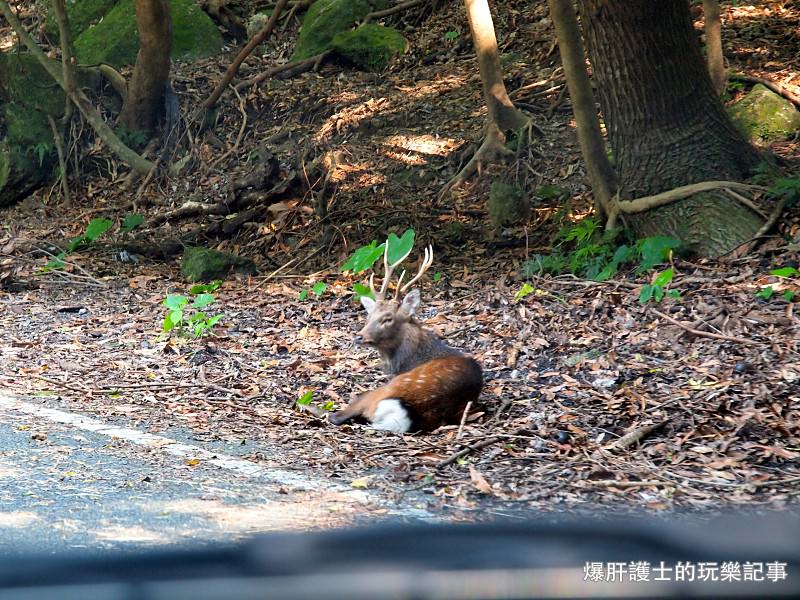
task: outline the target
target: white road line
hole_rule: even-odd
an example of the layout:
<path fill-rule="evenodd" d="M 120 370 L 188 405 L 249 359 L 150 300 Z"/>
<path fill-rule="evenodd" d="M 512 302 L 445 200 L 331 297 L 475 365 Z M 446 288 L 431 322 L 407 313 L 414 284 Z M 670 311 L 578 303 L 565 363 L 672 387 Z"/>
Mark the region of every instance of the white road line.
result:
<path fill-rule="evenodd" d="M 114 438 L 122 439 L 138 445 L 156 448 L 177 457 L 187 459 L 199 459 L 242 476 L 267 479 L 279 484 L 301 486 L 308 488 L 330 488 L 332 484 L 311 479 L 299 474 L 283 470 L 264 467 L 250 461 L 207 450 L 200 447 L 181 443 L 176 440 L 163 436 L 146 433 L 131 428 L 112 426 L 97 419 L 80 414 L 43 407 L 0 393 L 0 407 L 44 418 L 53 421 Z"/>
<path fill-rule="evenodd" d="M 362 501 L 369 501 L 390 508 L 390 514 L 428 520 L 438 520 L 425 509 L 409 508 L 399 509 L 363 490 L 354 490 L 347 486 L 311 478 L 289 471 L 264 467 L 253 462 L 216 452 L 212 452 L 200 447 L 182 443 L 168 437 L 146 433 L 131 428 L 112 426 L 97 419 L 80 414 L 40 406 L 0 392 L 0 409 L 32 415 L 109 437 L 125 440 L 138 445 L 154 448 L 183 459 L 199 459 L 205 463 L 211 464 L 245 477 L 262 479 L 281 485 L 286 485 L 311 490 L 322 490 L 333 491 L 355 497 Z"/>

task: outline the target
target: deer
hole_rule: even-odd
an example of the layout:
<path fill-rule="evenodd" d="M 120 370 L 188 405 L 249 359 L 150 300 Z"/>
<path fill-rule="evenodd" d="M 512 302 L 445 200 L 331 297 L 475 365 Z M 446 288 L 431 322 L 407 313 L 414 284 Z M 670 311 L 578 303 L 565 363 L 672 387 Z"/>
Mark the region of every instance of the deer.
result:
<path fill-rule="evenodd" d="M 359 418 L 368 420 L 373 428 L 398 433 L 414 431 L 430 431 L 442 425 L 458 423 L 468 403 L 477 401 L 483 385 L 482 368 L 476 360 L 447 345 L 438 335 L 422 326 L 416 318 L 421 299 L 419 290 L 411 288 L 428 270 L 433 262 L 433 250 L 430 245 L 425 249 L 423 261 L 415 277 L 403 285 L 405 270 L 399 277 L 393 297 L 387 298 L 390 281 L 395 269 L 410 253 L 410 249 L 404 256 L 390 264 L 388 256 L 388 241 L 383 255 L 384 275 L 380 290 L 376 290 L 372 274 L 369 283 L 372 296 L 361 295 L 361 302 L 367 313 L 367 322 L 355 337 L 355 343 L 376 349 L 383 360 L 384 371 L 393 377 L 387 385 L 364 393 L 354 399 L 344 408 L 327 416 L 330 422 L 337 425 Z M 406 294 L 400 302 L 400 294 Z"/>

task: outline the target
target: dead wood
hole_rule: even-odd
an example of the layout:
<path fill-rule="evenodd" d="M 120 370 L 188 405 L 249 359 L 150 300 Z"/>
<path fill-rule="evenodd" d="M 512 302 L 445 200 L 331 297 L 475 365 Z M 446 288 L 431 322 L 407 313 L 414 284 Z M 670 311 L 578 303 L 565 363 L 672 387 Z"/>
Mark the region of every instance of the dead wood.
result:
<path fill-rule="evenodd" d="M 740 73 L 734 72 L 729 72 L 728 75 L 730 78 L 751 83 L 760 83 L 772 91 L 780 95 L 794 104 L 800 109 L 800 96 L 792 92 L 780 84 L 761 78 Z"/>
<path fill-rule="evenodd" d="M 252 78 L 243 81 L 235 86 L 239 91 L 273 77 L 290 78 L 310 70 L 316 71 L 324 60 L 333 53 L 332 49 L 307 59 L 283 64 L 267 70 Z"/>
<path fill-rule="evenodd" d="M 593 456 L 598 457 L 605 453 L 609 453 L 613 454 L 624 450 L 641 441 L 651 433 L 656 431 L 668 423 L 669 419 L 656 423 L 642 426 L 635 429 L 624 435 L 610 444 L 595 452 Z"/>
<path fill-rule="evenodd" d="M 264 27 L 248 43 L 240 52 L 228 68 L 223 77 L 209 96 L 201 105 L 202 110 L 208 110 L 214 106 L 226 88 L 234 78 L 244 60 L 249 56 L 256 47 L 268 39 L 283 10 L 288 3 L 288 0 L 277 0 L 275 7 L 272 11 L 270 18 Z"/>
<path fill-rule="evenodd" d="M 741 338 L 699 330 L 680 322 L 675 319 L 655 309 L 651 309 L 649 310 L 659 317 L 685 330 L 689 333 L 698 337 L 703 337 L 715 339 L 748 345 L 757 345 L 758 342 Z"/>

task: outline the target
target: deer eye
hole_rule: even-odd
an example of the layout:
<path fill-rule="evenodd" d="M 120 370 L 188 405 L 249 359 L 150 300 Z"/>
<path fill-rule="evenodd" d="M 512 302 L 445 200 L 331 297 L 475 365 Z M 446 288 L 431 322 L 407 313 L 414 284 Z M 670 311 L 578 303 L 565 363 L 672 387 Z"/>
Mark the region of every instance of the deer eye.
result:
<path fill-rule="evenodd" d="M 386 316 L 388 317 L 383 317 L 380 321 L 380 325 L 388 325 L 393 321 L 393 317 L 391 316 Z"/>

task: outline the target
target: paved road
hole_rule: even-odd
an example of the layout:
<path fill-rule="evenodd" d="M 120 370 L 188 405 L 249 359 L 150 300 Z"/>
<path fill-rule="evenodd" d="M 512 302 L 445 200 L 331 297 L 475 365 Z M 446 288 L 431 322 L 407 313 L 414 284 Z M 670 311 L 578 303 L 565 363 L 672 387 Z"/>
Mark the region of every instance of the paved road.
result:
<path fill-rule="evenodd" d="M 58 553 L 76 549 L 87 551 L 169 545 L 193 546 L 222 541 L 228 542 L 260 531 L 304 529 L 341 525 L 372 516 L 398 515 L 411 519 L 429 516 L 419 511 L 383 506 L 366 492 L 308 478 L 295 472 L 272 470 L 234 455 L 255 448 L 189 443 L 114 425 L 60 409 L 53 400 L 14 397 L 0 392 L 0 554 Z"/>

